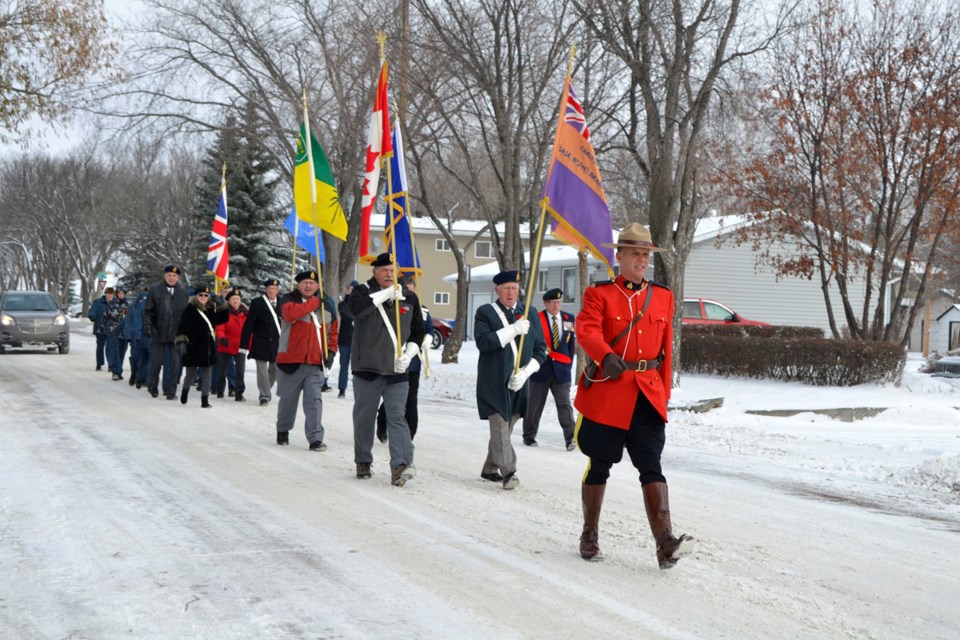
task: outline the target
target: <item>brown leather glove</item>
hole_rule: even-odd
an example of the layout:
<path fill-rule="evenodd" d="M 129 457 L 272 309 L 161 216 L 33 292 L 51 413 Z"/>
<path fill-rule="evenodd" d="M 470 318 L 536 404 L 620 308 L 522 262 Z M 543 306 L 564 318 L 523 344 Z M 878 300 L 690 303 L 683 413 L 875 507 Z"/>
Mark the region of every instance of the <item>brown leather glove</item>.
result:
<path fill-rule="evenodd" d="M 614 353 L 610 353 L 605 356 L 602 362 L 602 375 L 613 380 L 617 379 L 627 368 L 626 364 L 622 358 Z"/>

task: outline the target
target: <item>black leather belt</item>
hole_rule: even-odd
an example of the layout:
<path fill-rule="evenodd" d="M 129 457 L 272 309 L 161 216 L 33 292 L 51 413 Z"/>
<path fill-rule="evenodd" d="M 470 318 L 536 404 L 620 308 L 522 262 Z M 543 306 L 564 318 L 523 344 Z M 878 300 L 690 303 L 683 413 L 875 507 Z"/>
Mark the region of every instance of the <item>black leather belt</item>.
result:
<path fill-rule="evenodd" d="M 648 370 L 655 370 L 659 369 L 661 362 L 658 358 L 653 360 L 624 361 L 628 371 L 631 370 L 642 372 Z"/>

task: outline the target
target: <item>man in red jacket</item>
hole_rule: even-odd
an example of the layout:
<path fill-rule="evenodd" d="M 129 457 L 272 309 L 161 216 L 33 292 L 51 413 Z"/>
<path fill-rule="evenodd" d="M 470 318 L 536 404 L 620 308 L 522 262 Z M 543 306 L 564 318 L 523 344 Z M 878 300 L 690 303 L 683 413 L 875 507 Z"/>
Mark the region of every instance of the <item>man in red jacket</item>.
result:
<path fill-rule="evenodd" d="M 615 248 L 621 274 L 613 281 L 596 283 L 585 291 L 582 309 L 577 317 L 576 336 L 585 353 L 600 369 L 586 369 L 579 382 L 575 406 L 581 414 L 576 436 L 579 447 L 590 459 L 582 484 L 584 523 L 580 544 L 581 557 L 588 560 L 602 559 L 598 544 L 598 523 L 607 479 L 612 465 L 621 461 L 625 447 L 632 463 L 639 472 L 648 519 L 657 545 L 657 558 L 661 569 L 671 568 L 679 558 L 692 552 L 695 542 L 688 534 L 675 538 L 672 533 L 666 480 L 661 470 L 661 455 L 665 441 L 665 426 L 672 379 L 672 357 L 674 297 L 669 288 L 645 279 L 651 253 L 661 251 L 653 245 L 648 228 L 633 222 L 621 231 L 617 244 L 604 245 Z"/>
<path fill-rule="evenodd" d="M 277 394 L 279 398 L 276 429 L 278 445 L 289 445 L 289 432 L 293 427 L 299 399 L 302 392 L 306 435 L 311 451 L 325 451 L 327 447 L 323 440 L 321 389 L 326 380 L 326 368 L 332 361 L 337 349 L 338 324 L 326 308 L 321 306 L 319 295 L 319 277 L 316 271 L 306 271 L 296 275 L 296 289 L 281 298 L 278 304 L 280 310 L 281 330 L 277 359 Z M 320 313 L 328 314 L 325 322 L 320 318 Z M 324 342 L 327 344 L 325 367 Z"/>

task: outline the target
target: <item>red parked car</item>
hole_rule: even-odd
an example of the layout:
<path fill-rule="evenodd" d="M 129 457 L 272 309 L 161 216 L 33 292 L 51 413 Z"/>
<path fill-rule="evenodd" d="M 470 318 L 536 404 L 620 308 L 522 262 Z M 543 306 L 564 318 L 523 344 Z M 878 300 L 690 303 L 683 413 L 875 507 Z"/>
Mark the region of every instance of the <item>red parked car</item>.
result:
<path fill-rule="evenodd" d="M 684 298 L 682 306 L 682 324 L 686 325 L 707 324 L 735 324 L 765 326 L 771 326 L 767 323 L 744 318 L 722 303 L 717 301 L 701 298 Z"/>
<path fill-rule="evenodd" d="M 453 328 L 451 322 L 431 316 L 434 333 L 432 340 L 431 347 L 434 349 L 438 349 L 444 344 L 451 333 Z"/>

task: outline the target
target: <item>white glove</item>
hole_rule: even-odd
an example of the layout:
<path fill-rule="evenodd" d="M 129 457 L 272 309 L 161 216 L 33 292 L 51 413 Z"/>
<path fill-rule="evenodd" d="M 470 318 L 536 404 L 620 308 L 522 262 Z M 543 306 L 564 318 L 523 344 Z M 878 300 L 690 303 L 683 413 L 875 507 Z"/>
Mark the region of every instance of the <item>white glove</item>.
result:
<path fill-rule="evenodd" d="M 402 289 L 399 285 L 393 285 L 392 287 L 388 287 L 369 294 L 369 296 L 375 306 L 381 306 L 390 299 L 401 300 L 405 299 Z"/>
<path fill-rule="evenodd" d="M 530 326 L 529 320 L 521 319 L 496 331 L 501 347 L 505 347 L 516 337 L 520 335 L 525 335 L 528 333 Z"/>
<path fill-rule="evenodd" d="M 420 350 L 417 344 L 408 342 L 404 349 L 403 355 L 395 359 L 394 366 L 395 373 L 402 373 L 406 372 L 413 358 L 419 354 Z"/>
<path fill-rule="evenodd" d="M 429 334 L 425 334 L 421 347 L 421 352 L 424 353 L 430 348 L 432 347 L 432 336 Z"/>
<path fill-rule="evenodd" d="M 246 349 L 241 348 L 240 350 L 239 348 L 239 354 L 243 355 L 246 357 L 248 354 L 248 350 Z"/>
<path fill-rule="evenodd" d="M 540 369 L 540 363 L 533 359 L 529 362 L 516 373 L 512 375 L 508 382 L 508 388 L 513 391 L 519 391 L 526 383 L 529 377 Z"/>

